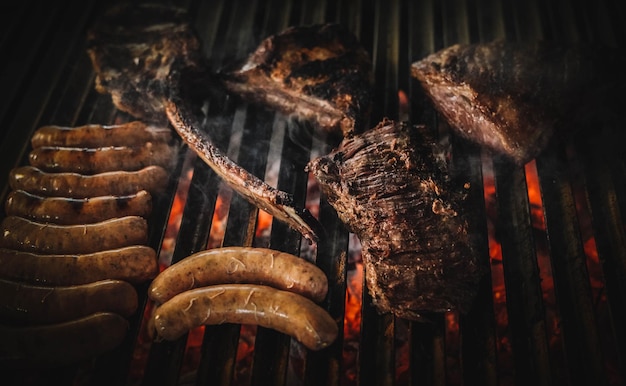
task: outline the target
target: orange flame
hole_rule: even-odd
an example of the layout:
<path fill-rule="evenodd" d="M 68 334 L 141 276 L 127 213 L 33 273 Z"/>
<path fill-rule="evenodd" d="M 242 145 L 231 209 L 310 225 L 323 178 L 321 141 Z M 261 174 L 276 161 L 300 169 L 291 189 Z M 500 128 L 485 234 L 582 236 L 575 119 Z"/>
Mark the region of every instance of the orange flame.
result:
<path fill-rule="evenodd" d="M 226 221 L 227 219 L 231 196 L 227 194 L 219 194 L 217 197 L 209 234 L 209 239 L 206 248 L 208 249 L 221 247 L 226 229 Z"/>
<path fill-rule="evenodd" d="M 258 210 L 257 225 L 255 235 L 257 238 L 261 237 L 266 234 L 270 231 L 273 218 L 272 215 L 262 210 Z"/>
<path fill-rule="evenodd" d="M 362 294 L 363 266 L 361 262 L 355 264 L 355 269 L 348 272 L 348 279 L 346 291 L 346 303 L 344 319 L 344 335 L 346 340 L 358 340 L 360 332 L 361 316 Z"/>
<path fill-rule="evenodd" d="M 483 179 L 485 208 L 488 221 L 487 225 L 488 231 L 489 249 L 491 265 L 491 272 L 494 314 L 496 326 L 496 343 L 498 351 L 498 364 L 499 368 L 507 367 L 506 364 L 511 363 L 510 359 L 512 354 L 511 342 L 507 332 L 508 324 L 508 314 L 506 306 L 506 291 L 504 279 L 504 274 L 502 262 L 502 249 L 501 244 L 496 236 L 495 225 L 498 215 L 497 211 L 495 177 L 491 160 L 485 157 L 483 160 Z"/>
<path fill-rule="evenodd" d="M 543 202 L 542 200 L 539 179 L 536 167 L 536 163 L 533 159 L 525 165 L 525 172 L 530 206 L 531 210 L 531 217 L 533 226 L 538 229 L 544 231 L 546 230 L 545 220 L 543 210 Z"/>
<path fill-rule="evenodd" d="M 399 121 L 408 121 L 410 118 L 410 106 L 409 99 L 407 95 L 403 90 L 398 90 L 398 117 Z"/>
<path fill-rule="evenodd" d="M 344 374 L 346 384 L 355 384 L 357 377 L 357 362 L 358 358 L 361 316 L 362 295 L 363 287 L 363 266 L 362 262 L 355 262 L 355 269 L 348 271 L 346 294 L 344 320 L 344 336 L 343 359 L 345 371 Z"/>

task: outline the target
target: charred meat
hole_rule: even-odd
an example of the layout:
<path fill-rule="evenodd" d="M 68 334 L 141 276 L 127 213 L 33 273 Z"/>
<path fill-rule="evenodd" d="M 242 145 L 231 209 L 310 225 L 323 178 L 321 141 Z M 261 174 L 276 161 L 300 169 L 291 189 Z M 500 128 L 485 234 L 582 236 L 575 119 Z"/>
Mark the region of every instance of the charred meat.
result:
<path fill-rule="evenodd" d="M 220 93 L 218 82 L 214 84 L 200 50 L 200 43 L 187 19 L 187 13 L 177 8 L 158 5 L 130 5 L 115 8 L 98 21 L 88 34 L 89 47 L 88 51 L 97 74 L 96 89 L 102 92 L 111 94 L 116 107 L 138 118 L 159 122 L 169 122 L 189 146 L 202 159 L 237 192 L 256 206 L 269 212 L 303 234 L 311 242 L 317 241 L 317 236 L 310 224 L 316 224 L 316 220 L 305 211 L 292 207 L 291 196 L 285 192 L 278 191 L 237 165 L 212 144 L 211 138 L 199 129 L 202 102 Z"/>
<path fill-rule="evenodd" d="M 280 33 L 269 37 L 262 41 L 258 48 L 242 64 L 223 70 L 222 74 L 226 87 L 231 91 L 241 95 L 248 100 L 266 105 L 292 117 L 312 123 L 314 127 L 339 140 L 344 137 L 363 130 L 367 124 L 372 95 L 372 67 L 369 55 L 360 44 L 355 36 L 344 27 L 337 24 L 323 24 L 319 25 L 291 27 Z"/>
<path fill-rule="evenodd" d="M 473 300 L 481 274 L 469 226 L 469 214 L 466 202 L 470 187 L 468 183 L 451 176 L 448 167 L 447 150 L 432 139 L 424 127 L 384 120 L 374 128 L 343 141 L 336 150 L 309 163 L 308 168 L 319 182 L 329 202 L 336 210 L 340 218 L 361 240 L 367 287 L 379 312 L 389 312 L 406 319 L 419 320 L 423 313 L 438 312 L 452 309 L 467 311 Z"/>
<path fill-rule="evenodd" d="M 624 93 L 611 92 L 612 86 L 616 91 L 624 87 L 622 71 L 617 71 L 619 59 L 597 47 L 556 45 L 549 42 L 517 43 L 500 41 L 466 45 L 453 45 L 412 64 L 411 69 L 413 77 L 417 78 L 438 110 L 459 134 L 520 164 L 526 163 L 542 151 L 556 132 L 569 134 L 592 118 L 611 110 L 610 105 L 616 105 L 613 95 Z"/>
<path fill-rule="evenodd" d="M 164 96 L 168 94 L 167 82 L 172 66 L 203 68 L 200 48 L 201 44 L 189 22 L 186 11 L 175 7 L 152 4 L 137 4 L 114 7 L 100 18 L 87 33 L 88 53 L 96 74 L 96 90 L 104 94 L 110 94 L 114 105 L 120 110 L 126 112 L 139 119 L 161 123 L 167 122 L 163 106 Z"/>
<path fill-rule="evenodd" d="M 206 133 L 200 129 L 201 125 L 182 100 L 176 98 L 165 102 L 166 112 L 174 128 L 193 151 L 227 183 L 237 192 L 258 208 L 262 209 L 301 233 L 311 244 L 318 241 L 319 222 L 305 209 L 299 209 L 294 206 L 293 197 L 288 193 L 275 189 L 254 175 L 245 170 L 227 157 L 214 145 Z"/>

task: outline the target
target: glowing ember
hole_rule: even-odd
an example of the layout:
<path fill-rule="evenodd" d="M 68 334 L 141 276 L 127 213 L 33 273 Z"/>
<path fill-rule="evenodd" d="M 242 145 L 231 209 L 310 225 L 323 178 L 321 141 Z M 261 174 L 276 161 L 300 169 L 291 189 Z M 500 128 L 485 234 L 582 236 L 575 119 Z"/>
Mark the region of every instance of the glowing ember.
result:
<path fill-rule="evenodd" d="M 360 333 L 362 296 L 363 270 L 363 263 L 357 262 L 354 269 L 347 272 L 347 282 L 345 307 L 344 322 L 344 333 L 343 360 L 346 370 L 344 374 L 345 378 L 342 384 L 349 385 L 356 384 L 357 376 L 358 357 Z"/>
<path fill-rule="evenodd" d="M 233 378 L 233 385 L 246 385 L 251 376 L 251 369 L 253 361 L 253 356 L 257 327 L 253 325 L 242 325 L 240 331 L 238 346 L 236 356 L 236 367 Z"/>
<path fill-rule="evenodd" d="M 204 325 L 190 330 L 188 334 L 184 357 L 181 369 L 181 375 L 190 374 L 194 373 L 200 363 L 201 355 L 201 348 L 203 340 L 205 328 Z"/>
<path fill-rule="evenodd" d="M 398 90 L 398 121 L 409 121 L 410 117 L 410 104 L 409 99 L 407 95 L 403 90 Z"/>
<path fill-rule="evenodd" d="M 542 291 L 542 297 L 544 302 L 546 329 L 550 351 L 551 360 L 554 366 L 564 368 L 562 349 L 562 336 L 560 327 L 561 323 L 557 304 L 552 267 L 551 256 L 550 258 L 546 229 L 543 200 L 541 194 L 540 183 L 535 161 L 533 160 L 525 165 L 525 172 L 528 195 L 531 213 L 531 221 L 536 234 L 535 243 L 537 262 L 539 268 L 540 284 Z"/>
<path fill-rule="evenodd" d="M 536 167 L 536 162 L 533 160 L 525 165 L 525 172 L 527 184 L 529 201 L 531 209 L 531 216 L 533 227 L 540 230 L 545 231 L 546 229 L 545 220 L 543 210 L 543 205 L 540 188 L 539 179 Z"/>
<path fill-rule="evenodd" d="M 445 315 L 445 333 L 446 367 L 446 381 L 452 385 L 462 385 L 462 374 L 460 350 L 461 350 L 460 341 L 459 316 L 457 312 L 447 312 Z"/>
<path fill-rule="evenodd" d="M 225 234 L 230 203 L 233 193 L 231 189 L 227 187 L 222 187 L 217 197 L 214 210 L 209 237 L 206 247 L 206 249 L 217 248 L 222 246 L 223 239 Z"/>
<path fill-rule="evenodd" d="M 271 230 L 271 227 L 273 216 L 262 210 L 258 210 L 257 223 L 255 237 L 259 238 L 268 236 Z"/>
<path fill-rule="evenodd" d="M 355 265 L 355 269 L 348 271 L 346 297 L 346 308 L 344 318 L 344 336 L 346 340 L 358 340 L 360 333 L 361 316 L 362 294 L 363 272 L 363 266 L 362 262 L 357 262 Z"/>
<path fill-rule="evenodd" d="M 491 161 L 488 157 L 483 157 L 483 176 L 485 208 L 488 221 L 487 225 L 491 266 L 492 289 L 493 293 L 495 323 L 496 329 L 496 342 L 498 367 L 501 370 L 512 373 L 512 353 L 511 340 L 508 331 L 508 314 L 506 306 L 506 291 L 504 279 L 504 274 L 502 262 L 502 250 L 501 245 L 496 236 L 495 227 L 497 220 L 496 190 L 495 183 L 493 165 Z"/>
<path fill-rule="evenodd" d="M 175 245 L 177 235 L 181 225 L 183 210 L 186 202 L 190 184 L 193 174 L 193 170 L 188 164 L 182 167 L 187 171 L 182 173 L 172 205 L 159 256 L 159 265 L 161 271 L 171 264 L 172 255 Z M 192 158 L 188 158 L 189 162 Z"/>

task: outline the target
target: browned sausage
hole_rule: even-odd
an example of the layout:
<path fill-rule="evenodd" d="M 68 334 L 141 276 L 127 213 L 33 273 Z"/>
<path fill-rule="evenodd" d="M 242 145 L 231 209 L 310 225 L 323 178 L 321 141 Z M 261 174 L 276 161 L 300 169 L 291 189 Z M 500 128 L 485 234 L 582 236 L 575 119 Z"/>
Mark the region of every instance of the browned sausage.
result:
<path fill-rule="evenodd" d="M 0 247 L 36 253 L 53 254 L 73 254 L 90 253 L 133 245 L 142 245 L 147 243 L 148 237 L 148 227 L 146 219 L 136 216 L 129 216 L 111 219 L 92 224 L 76 225 L 62 225 L 39 223 L 15 216 L 8 216 L 2 222 L 0 228 L 1 233 L 0 240 Z"/>
<path fill-rule="evenodd" d="M 157 335 L 168 340 L 175 340 L 191 329 L 203 325 L 229 323 L 252 324 L 274 329 L 293 337 L 311 350 L 319 350 L 328 346 L 336 339 L 338 332 L 337 324 L 328 312 L 309 299 L 292 292 L 279 290 L 272 287 L 248 284 L 224 284 L 193 289 L 179 294 L 161 305 L 155 312 L 153 320 Z"/>
<path fill-rule="evenodd" d="M 14 190 L 24 190 L 34 194 L 45 196 L 55 196 L 75 198 L 82 198 L 106 195 L 122 196 L 136 193 L 141 190 L 146 190 L 154 194 L 162 191 L 167 184 L 169 177 L 168 173 L 163 167 L 152 165 L 137 171 L 121 171 L 101 173 L 93 175 L 84 175 L 76 173 L 47 173 L 37 168 L 30 166 L 24 166 L 12 169 L 9 176 L 10 187 Z"/>
<path fill-rule="evenodd" d="M 103 196 L 88 198 L 44 197 L 32 194 L 22 190 L 15 190 L 10 192 L 5 203 L 5 211 L 8 216 L 17 216 L 40 222 L 46 222 L 67 225 L 94 223 L 117 217 L 132 216 L 140 216 L 146 218 L 150 215 L 152 208 L 152 196 L 148 192 L 143 190 L 133 195 L 121 196 Z"/>
<path fill-rule="evenodd" d="M 30 151 L 29 160 L 30 165 L 47 172 L 74 172 L 88 175 L 114 171 L 135 171 L 150 165 L 157 165 L 169 169 L 175 164 L 176 148 L 165 143 L 156 143 L 148 142 L 140 146 L 134 147 L 123 146 L 92 148 L 48 147 L 40 147 Z"/>
<path fill-rule="evenodd" d="M 138 308 L 138 297 L 135 288 L 127 282 L 118 280 L 105 280 L 74 286 L 51 286 L 33 285 L 19 282 L 0 279 L 0 317 L 12 323 L 21 324 L 43 324 L 58 323 L 77 319 L 98 312 L 112 312 L 127 317 L 131 316 Z"/>
<path fill-rule="evenodd" d="M 151 284 L 148 293 L 151 298 L 159 303 L 163 303 L 179 293 L 193 288 L 224 283 L 238 283 L 261 284 L 272 286 L 279 289 L 291 291 L 310 298 L 317 302 L 322 301 L 326 295 L 328 288 L 327 278 L 323 271 L 313 264 L 297 256 L 275 250 L 263 248 L 233 247 L 225 247 L 206 250 L 194 254 L 184 259 L 162 271 Z"/>
<path fill-rule="evenodd" d="M 43 368 L 66 365 L 93 358 L 113 349 L 121 344 L 125 337 L 129 326 L 128 321 L 123 317 L 114 313 L 96 313 L 86 317 L 62 323 L 36 326 L 0 326 L 0 364 L 10 366 L 36 368 Z"/>
<path fill-rule="evenodd" d="M 127 281 L 134 284 L 143 283 L 155 277 L 158 273 L 158 263 L 155 250 L 147 246 L 139 245 L 97 252 L 89 254 L 67 255 L 44 255 L 5 249 L 0 249 L 0 277 L 12 280 L 28 282 L 34 284 L 61 285 L 79 285 L 106 279 L 115 279 Z"/>
<path fill-rule="evenodd" d="M 134 146 L 143 144 L 147 142 L 167 142 L 171 140 L 172 136 L 172 129 L 165 127 L 160 127 L 150 126 L 140 121 L 133 121 L 123 124 L 106 126 L 93 124 L 76 127 L 65 127 L 52 125 L 39 128 L 31 138 L 31 143 L 33 148 L 45 146 L 82 147 L 92 148 L 110 146 Z"/>

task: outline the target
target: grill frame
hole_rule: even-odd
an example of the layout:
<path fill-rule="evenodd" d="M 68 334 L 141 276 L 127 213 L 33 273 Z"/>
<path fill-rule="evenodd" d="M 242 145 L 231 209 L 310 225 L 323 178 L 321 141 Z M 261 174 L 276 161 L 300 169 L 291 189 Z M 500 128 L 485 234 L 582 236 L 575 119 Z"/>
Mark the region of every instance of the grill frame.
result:
<path fill-rule="evenodd" d="M 358 384 L 394 385 L 396 372 L 395 337 L 402 331 L 410 335 L 410 370 L 400 384 L 564 384 L 582 379 L 588 384 L 611 384 L 603 358 L 607 350 L 600 334 L 589 282 L 573 186 L 583 189 L 592 218 L 594 236 L 604 269 L 618 368 L 625 379 L 626 332 L 618 327 L 626 324 L 626 229 L 626 170 L 624 157 L 606 159 L 605 144 L 578 138 L 563 145 L 555 144 L 536 160 L 548 231 L 547 242 L 550 252 L 563 334 L 562 354 L 551 351 L 546 334 L 545 307 L 536 260 L 538 236 L 532 226 L 524 168 L 482 154 L 480 148 L 452 136 L 456 167 L 464 171 L 474 186 L 483 186 L 485 157 L 492 161 L 496 180 L 499 237 L 502 244 L 510 334 L 514 357 L 508 365 L 499 360 L 492 283 L 488 276 L 482 281 L 475 308 L 458 319 L 462 344 L 458 350 L 447 341 L 446 315 L 431 315 L 431 324 L 407 323 L 375 312 L 365 291 L 359 353 Z M 582 2 L 527 2 L 523 5 L 493 0 L 405 1 L 378 2 L 372 1 L 253 1 L 183 2 L 196 17 L 196 26 L 214 69 L 251 51 L 263 37 L 292 25 L 329 21 L 342 22 L 355 32 L 373 58 L 376 84 L 372 123 L 399 115 L 398 89 L 408 92 L 410 103 L 409 117 L 412 123 L 424 123 L 443 135 L 449 131 L 409 74 L 410 63 L 436 50 L 457 42 L 473 42 L 505 37 L 516 40 L 549 38 L 565 42 L 582 40 L 624 46 L 624 6 L 608 0 L 592 6 Z M 52 5 L 40 0 L 30 0 L 11 7 L 0 45 L 2 52 L 15 59 L 0 65 L 5 75 L 0 80 L 3 89 L 0 122 L 7 130 L 2 136 L 0 174 L 3 200 L 8 192 L 6 179 L 11 168 L 26 163 L 30 136 L 37 127 L 49 123 L 72 126 L 88 123 L 116 123 L 132 119 L 116 110 L 107 96 L 99 95 L 93 89 L 94 75 L 84 49 L 84 32 L 108 4 L 89 0 L 76 7 L 68 1 Z M 342 348 L 339 343 L 320 353 L 307 353 L 303 381 L 289 375 L 289 351 L 297 349 L 288 338 L 271 330 L 259 329 L 251 378 L 251 384 L 342 384 Z M 216 175 L 198 159 L 192 161 L 194 172 L 173 257 L 173 262 L 203 248 L 207 240 L 220 184 Z M 131 319 L 131 332 L 122 346 L 99 359 L 87 370 L 73 366 L 25 375 L 23 371 L 6 369 L 9 384 L 38 384 L 47 379 L 63 379 L 68 385 L 78 380 L 85 384 L 125 384 L 143 315 Z M 213 107 L 217 113 L 233 117 L 232 131 L 217 139 L 218 145 L 227 149 L 232 137 L 241 135 L 238 163 L 263 178 L 268 147 L 252 147 L 248 144 L 271 142 L 272 131 L 285 122 L 260 108 L 227 102 Z M 342 323 L 346 285 L 348 234 L 331 207 L 321 198 L 319 219 L 329 235 L 319 245 L 317 262 L 330 277 L 331 291 L 323 306 Z M 207 328 L 195 384 L 230 383 L 239 335 L 238 326 L 224 325 Z M 141 384 L 177 384 L 186 344 L 182 341 L 153 344 Z M 278 188 L 294 194 L 296 205 L 305 206 L 307 177 L 303 171 L 311 153 L 302 151 L 284 134 Z M 257 210 L 234 194 L 223 245 L 252 245 Z M 150 245 L 159 251 L 177 183 L 174 179 L 165 194 L 158 199 L 151 220 Z M 302 248 L 300 237 L 282 224 L 274 222 L 269 243 L 272 248 L 298 254 Z M 484 232 L 481 252 L 486 268 L 490 265 L 486 225 L 488 215 L 481 209 L 476 217 L 476 228 Z M 485 208 L 483 191 L 477 188 L 471 200 L 477 208 Z M 140 286 L 141 306 L 146 305 L 146 286 Z M 180 176 L 183 166 L 182 158 L 173 175 Z M 451 358 L 462 358 L 460 365 L 449 362 Z"/>

